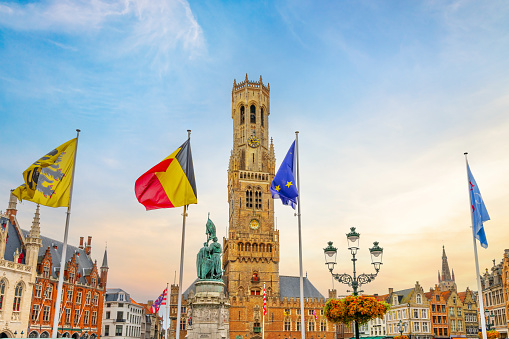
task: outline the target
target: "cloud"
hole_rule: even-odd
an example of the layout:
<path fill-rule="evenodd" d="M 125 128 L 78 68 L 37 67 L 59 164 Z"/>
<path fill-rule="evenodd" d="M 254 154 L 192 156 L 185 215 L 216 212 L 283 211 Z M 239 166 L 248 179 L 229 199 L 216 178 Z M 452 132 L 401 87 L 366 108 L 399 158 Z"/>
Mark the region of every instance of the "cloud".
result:
<path fill-rule="evenodd" d="M 200 54 L 203 49 L 204 43 L 203 32 L 186 0 L 114 0 L 110 1 L 100 0 L 85 1 L 79 0 L 51 0 L 36 3 L 24 4 L 0 4 L 0 25 L 19 31 L 37 31 L 55 33 L 63 35 L 93 35 L 94 40 L 104 41 L 107 51 L 118 51 L 120 56 L 126 52 L 142 51 L 149 54 L 153 62 L 164 69 L 168 68 L 170 52 L 177 48 L 181 48 L 191 58 Z M 52 40 L 50 42 L 60 47 L 72 50 L 76 48 Z"/>

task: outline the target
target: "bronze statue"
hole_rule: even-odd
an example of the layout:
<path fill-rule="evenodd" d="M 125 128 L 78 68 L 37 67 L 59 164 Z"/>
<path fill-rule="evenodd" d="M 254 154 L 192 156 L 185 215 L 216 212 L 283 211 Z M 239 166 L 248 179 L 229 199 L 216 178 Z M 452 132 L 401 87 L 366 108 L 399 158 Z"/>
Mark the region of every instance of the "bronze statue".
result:
<path fill-rule="evenodd" d="M 205 242 L 203 247 L 198 252 L 196 261 L 197 273 L 199 279 L 212 280 L 222 280 L 222 271 L 221 256 L 222 250 L 221 245 L 217 241 L 215 224 L 209 218 L 206 224 L 206 228 L 207 242 Z M 208 244 L 210 240 L 214 241 L 209 245 Z"/>

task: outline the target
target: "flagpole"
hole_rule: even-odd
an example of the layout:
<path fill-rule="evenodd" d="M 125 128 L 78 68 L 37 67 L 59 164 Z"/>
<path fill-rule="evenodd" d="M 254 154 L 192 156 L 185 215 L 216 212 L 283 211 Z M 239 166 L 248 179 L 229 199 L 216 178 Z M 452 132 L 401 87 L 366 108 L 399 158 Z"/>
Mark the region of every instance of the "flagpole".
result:
<path fill-rule="evenodd" d="M 486 326 L 484 310 L 484 305 L 482 291 L 482 287 L 480 279 L 479 265 L 478 260 L 477 247 L 474 229 L 474 224 L 472 206 L 473 206 L 472 197 L 470 193 L 471 187 L 470 188 L 468 168 L 467 152 L 464 153 L 466 162 L 467 180 L 468 192 L 470 203 L 469 209 L 470 211 L 472 230 L 473 240 L 474 254 L 476 270 L 476 278 L 478 291 L 479 307 L 479 312 L 481 321 L 482 339 L 487 339 Z"/>
<path fill-rule="evenodd" d="M 178 305 L 177 313 L 176 332 L 176 339 L 180 339 L 180 322 L 181 312 L 182 290 L 183 267 L 184 256 L 184 252 L 185 232 L 185 224 L 187 213 L 188 205 L 184 205 L 183 216 L 182 236 L 181 245 L 181 256 L 180 263 L 179 282 Z M 191 130 L 187 130 L 188 134 L 188 139 L 190 139 Z"/>
<path fill-rule="evenodd" d="M 169 302 L 170 300 L 168 292 L 169 290 L 169 283 L 167 283 L 166 294 L 166 307 L 165 311 L 166 319 L 165 318 L 166 324 L 166 331 L 165 338 L 168 339 L 169 339 L 169 330 L 170 326 L 169 315 Z"/>
<path fill-rule="evenodd" d="M 76 141 L 73 164 L 73 168 L 70 188 L 68 209 L 67 212 L 62 251 L 60 266 L 58 285 L 57 291 L 57 295 L 55 307 L 53 327 L 52 332 L 52 337 L 57 338 L 58 329 L 58 325 L 60 317 L 60 307 L 62 294 L 63 284 L 63 279 L 65 268 L 65 264 L 67 245 L 69 225 L 70 219 L 73 188 L 74 181 L 74 177 L 76 166 L 76 161 L 78 145 L 78 141 L 80 130 L 76 129 L 77 134 Z"/>
<path fill-rule="evenodd" d="M 262 339 L 265 339 L 264 332 L 264 325 L 265 325 L 264 321 L 266 309 L 265 308 L 266 299 L 265 290 L 265 283 L 264 285 L 264 289 L 263 302 L 264 304 L 262 306 Z"/>
<path fill-rule="evenodd" d="M 305 339 L 305 334 L 304 311 L 304 299 L 303 276 L 302 251 L 302 246 L 301 223 L 301 198 L 300 185 L 299 162 L 298 137 L 299 131 L 296 131 L 295 148 L 296 160 L 297 186 L 298 192 L 297 201 L 298 213 L 297 211 L 298 221 L 299 245 L 299 260 L 300 282 L 300 301 L 301 323 L 301 339 Z"/>

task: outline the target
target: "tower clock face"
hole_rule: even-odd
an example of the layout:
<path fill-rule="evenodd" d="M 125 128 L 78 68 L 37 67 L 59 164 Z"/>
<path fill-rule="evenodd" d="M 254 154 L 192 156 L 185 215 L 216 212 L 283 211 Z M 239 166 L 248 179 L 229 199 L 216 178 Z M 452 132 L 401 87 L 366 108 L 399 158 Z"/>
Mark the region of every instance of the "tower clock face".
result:
<path fill-rule="evenodd" d="M 260 141 L 259 140 L 256 136 L 252 135 L 248 138 L 248 145 L 253 148 L 255 148 L 259 146 L 260 145 Z"/>
<path fill-rule="evenodd" d="M 258 220 L 254 219 L 252 219 L 249 224 L 250 228 L 254 230 L 257 230 L 260 226 L 260 222 Z"/>

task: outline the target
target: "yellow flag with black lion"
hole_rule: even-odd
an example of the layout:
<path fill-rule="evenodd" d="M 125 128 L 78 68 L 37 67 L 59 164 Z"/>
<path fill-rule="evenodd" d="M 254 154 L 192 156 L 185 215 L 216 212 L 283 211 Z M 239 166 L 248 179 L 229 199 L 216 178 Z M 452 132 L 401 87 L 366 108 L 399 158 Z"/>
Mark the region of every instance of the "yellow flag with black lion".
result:
<path fill-rule="evenodd" d="M 66 207 L 69 205 L 70 187 L 71 186 L 75 152 L 76 150 L 77 138 L 74 138 L 59 146 L 45 155 L 35 162 L 23 172 L 24 184 L 16 188 L 13 193 L 20 201 L 25 200 L 31 201 L 43 205 L 53 207 Z"/>

